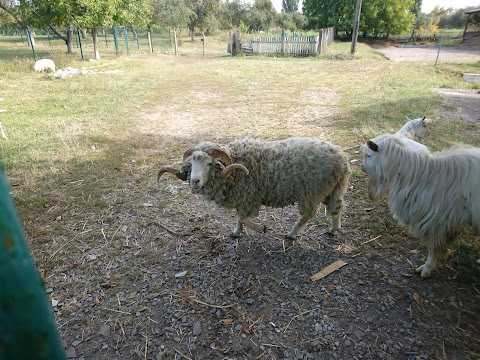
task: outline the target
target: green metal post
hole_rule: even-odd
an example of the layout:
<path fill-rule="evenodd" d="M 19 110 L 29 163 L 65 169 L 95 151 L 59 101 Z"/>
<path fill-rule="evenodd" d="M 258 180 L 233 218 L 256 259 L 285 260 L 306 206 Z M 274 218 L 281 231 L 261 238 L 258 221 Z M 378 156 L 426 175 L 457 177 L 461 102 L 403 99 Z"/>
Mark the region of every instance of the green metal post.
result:
<path fill-rule="evenodd" d="M 128 27 L 124 26 L 124 33 L 126 48 L 127 55 L 129 55 L 128 37 L 127 34 L 127 28 Z"/>
<path fill-rule="evenodd" d="M 114 43 L 116 50 L 116 51 L 117 56 L 119 52 L 118 39 L 117 41 L 116 27 L 113 27 L 113 31 Z"/>
<path fill-rule="evenodd" d="M 441 38 L 441 39 L 437 55 L 436 59 L 435 66 L 437 65 L 441 49 L 443 44 L 443 41 L 444 37 L 442 33 Z"/>
<path fill-rule="evenodd" d="M 78 41 L 80 49 L 82 60 L 84 60 L 84 57 L 83 50 L 81 41 L 80 32 L 77 28 L 77 33 Z"/>
<path fill-rule="evenodd" d="M 32 40 L 30 31 L 29 26 L 26 27 L 27 31 L 27 35 L 30 42 L 30 43 L 32 50 L 34 61 L 36 61 L 36 55 L 34 45 Z"/>
<path fill-rule="evenodd" d="M 42 280 L 34 265 L 9 191 L 9 187 L 3 169 L 0 169 L 0 306 L 0 360 L 19 359 L 65 360 L 64 349 L 58 333 L 48 299 L 43 286 Z"/>

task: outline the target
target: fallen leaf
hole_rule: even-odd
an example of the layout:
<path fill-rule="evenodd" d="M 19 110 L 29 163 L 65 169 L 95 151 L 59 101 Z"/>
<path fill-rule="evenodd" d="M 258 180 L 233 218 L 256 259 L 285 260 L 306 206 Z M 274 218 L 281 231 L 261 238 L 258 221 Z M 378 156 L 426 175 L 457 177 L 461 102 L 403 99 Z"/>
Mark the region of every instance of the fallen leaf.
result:
<path fill-rule="evenodd" d="M 414 292 L 412 296 L 414 300 L 415 300 L 417 304 L 421 305 L 423 304 L 423 300 L 421 296 L 418 293 Z"/>
<path fill-rule="evenodd" d="M 188 303 L 193 305 L 194 303 L 193 299 L 188 295 L 186 293 L 180 292 L 180 296 L 184 301 L 188 302 Z"/>
<path fill-rule="evenodd" d="M 99 285 L 103 288 L 106 288 L 107 289 L 116 287 L 118 284 L 117 282 L 105 282 L 107 283 L 102 283 Z"/>
<path fill-rule="evenodd" d="M 234 321 L 234 319 L 230 318 L 226 318 L 221 320 L 224 325 L 229 325 L 233 323 Z"/>
<path fill-rule="evenodd" d="M 98 297 L 95 297 L 94 301 L 93 299 L 93 303 L 92 306 L 95 306 L 100 304 L 100 301 Z"/>
<path fill-rule="evenodd" d="M 336 287 L 335 285 L 327 285 L 325 288 L 327 292 L 329 292 L 333 291 Z"/>
<path fill-rule="evenodd" d="M 360 285 L 364 285 L 366 283 L 362 280 L 358 280 L 358 284 Z"/>

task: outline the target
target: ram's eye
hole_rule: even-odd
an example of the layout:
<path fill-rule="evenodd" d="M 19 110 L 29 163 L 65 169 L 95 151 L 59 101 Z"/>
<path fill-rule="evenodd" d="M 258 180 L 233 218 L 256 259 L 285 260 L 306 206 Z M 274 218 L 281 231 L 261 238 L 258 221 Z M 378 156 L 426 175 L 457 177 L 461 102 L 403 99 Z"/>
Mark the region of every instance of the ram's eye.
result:
<path fill-rule="evenodd" d="M 212 162 L 210 162 L 206 164 L 208 165 L 206 166 L 211 167 L 212 166 Z"/>

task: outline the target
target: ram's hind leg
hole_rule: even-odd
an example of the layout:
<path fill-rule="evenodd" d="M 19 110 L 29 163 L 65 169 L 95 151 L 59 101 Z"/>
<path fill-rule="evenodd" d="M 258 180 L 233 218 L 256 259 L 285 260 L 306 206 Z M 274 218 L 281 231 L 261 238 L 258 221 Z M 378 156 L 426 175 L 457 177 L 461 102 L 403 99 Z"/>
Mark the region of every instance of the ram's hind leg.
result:
<path fill-rule="evenodd" d="M 341 228 L 341 214 L 343 207 L 343 200 L 341 199 L 336 199 L 332 197 L 327 200 L 326 205 L 326 214 L 332 218 L 332 224 L 330 230 L 329 228 L 329 233 L 333 235 Z"/>
<path fill-rule="evenodd" d="M 299 232 L 305 225 L 309 220 L 315 216 L 317 209 L 318 204 L 313 204 L 299 203 L 298 206 L 299 211 L 301 215 L 301 217 L 296 223 L 292 229 L 288 234 L 287 237 L 290 239 L 295 239 Z"/>
<path fill-rule="evenodd" d="M 332 225 L 330 229 L 329 228 L 329 233 L 333 235 L 341 228 L 341 215 L 343 207 L 343 197 L 348 183 L 346 180 L 345 185 L 341 182 L 337 184 L 331 195 L 325 199 L 324 203 L 326 207 L 326 214 L 332 218 Z"/>

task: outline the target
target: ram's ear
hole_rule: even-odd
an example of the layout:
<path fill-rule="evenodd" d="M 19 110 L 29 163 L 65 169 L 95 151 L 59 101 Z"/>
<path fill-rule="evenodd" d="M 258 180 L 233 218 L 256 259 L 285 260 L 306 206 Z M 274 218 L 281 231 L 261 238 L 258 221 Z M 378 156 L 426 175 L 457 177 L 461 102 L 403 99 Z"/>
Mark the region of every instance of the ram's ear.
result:
<path fill-rule="evenodd" d="M 378 152 L 378 145 L 376 144 L 372 141 L 368 140 L 367 142 L 367 146 L 372 150 L 376 152 Z"/>
<path fill-rule="evenodd" d="M 184 152 L 183 157 L 183 161 L 184 161 L 190 156 L 191 156 L 194 151 L 194 148 L 190 148 Z"/>
<path fill-rule="evenodd" d="M 406 117 L 406 122 L 412 121 L 411 120 L 407 115 Z"/>

